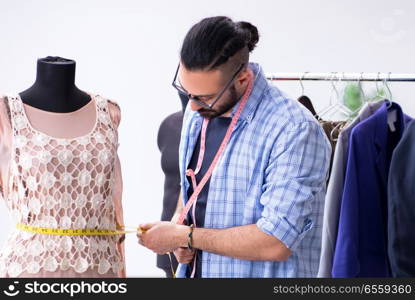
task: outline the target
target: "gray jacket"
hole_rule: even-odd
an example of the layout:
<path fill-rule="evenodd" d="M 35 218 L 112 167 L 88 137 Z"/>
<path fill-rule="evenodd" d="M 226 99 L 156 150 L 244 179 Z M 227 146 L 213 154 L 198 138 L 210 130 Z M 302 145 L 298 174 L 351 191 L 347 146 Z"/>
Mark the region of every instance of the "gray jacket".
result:
<path fill-rule="evenodd" d="M 367 103 L 361 110 L 358 116 L 346 127 L 341 131 L 336 145 L 330 179 L 328 185 L 325 199 L 325 203 L 323 219 L 322 243 L 319 269 L 317 277 L 323 277 L 327 278 L 332 277 L 332 266 L 338 227 L 339 217 L 344 184 L 344 179 L 347 160 L 347 152 L 349 141 L 349 137 L 352 130 L 357 124 L 371 116 L 383 103 L 382 101 Z"/>
<path fill-rule="evenodd" d="M 401 140 L 393 153 L 388 180 L 388 254 L 393 277 L 415 277 L 415 262 L 414 258 L 415 248 L 415 237 L 413 227 L 413 222 L 415 219 L 415 120 L 408 124 Z"/>

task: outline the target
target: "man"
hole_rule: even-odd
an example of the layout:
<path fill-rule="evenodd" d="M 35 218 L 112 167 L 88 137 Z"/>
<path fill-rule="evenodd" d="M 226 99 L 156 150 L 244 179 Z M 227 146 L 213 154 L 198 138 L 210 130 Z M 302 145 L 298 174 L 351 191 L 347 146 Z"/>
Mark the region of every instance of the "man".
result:
<path fill-rule="evenodd" d="M 174 84 L 179 91 L 186 93 L 191 101 L 185 113 L 179 153 L 182 190 L 176 213 L 171 222 L 159 222 L 141 225 L 143 231 L 138 234 L 139 243 L 158 253 L 174 252 L 180 264 L 177 273 L 177 277 L 315 277 L 318 271 L 321 237 L 321 227 L 325 186 L 331 151 L 330 145 L 322 129 L 311 114 L 301 107 L 299 103 L 288 98 L 277 88 L 268 83 L 259 65 L 249 63 L 249 55 L 258 41 L 258 30 L 252 25 L 245 22 L 236 23 L 226 17 L 214 17 L 205 19 L 193 26 L 185 38 L 181 51 L 181 58 Z M 175 223 L 183 218 L 183 206 L 189 226 Z M 196 207 L 185 207 L 197 198 Z M 215 159 L 219 151 L 220 157 Z"/>

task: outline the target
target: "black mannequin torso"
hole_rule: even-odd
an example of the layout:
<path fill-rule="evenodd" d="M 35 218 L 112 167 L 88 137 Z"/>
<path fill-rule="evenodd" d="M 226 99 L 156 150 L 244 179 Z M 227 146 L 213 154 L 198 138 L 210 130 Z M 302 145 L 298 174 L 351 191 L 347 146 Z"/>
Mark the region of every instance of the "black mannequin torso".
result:
<path fill-rule="evenodd" d="M 64 113 L 76 111 L 88 103 L 91 99 L 91 96 L 77 88 L 75 84 L 75 69 L 76 63 L 72 60 L 59 57 L 49 57 L 38 59 L 37 66 L 37 74 L 35 83 L 28 89 L 19 94 L 24 103 L 39 109 L 52 112 Z"/>

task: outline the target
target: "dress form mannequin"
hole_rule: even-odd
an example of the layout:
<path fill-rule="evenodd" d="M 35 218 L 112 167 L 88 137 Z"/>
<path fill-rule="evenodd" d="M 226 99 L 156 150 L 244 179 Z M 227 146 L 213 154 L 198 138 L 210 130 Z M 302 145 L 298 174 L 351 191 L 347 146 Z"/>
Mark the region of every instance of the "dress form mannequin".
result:
<path fill-rule="evenodd" d="M 74 60 L 67 59 L 59 57 L 49 57 L 37 59 L 37 73 L 35 83 L 29 88 L 23 92 L 19 93 L 21 98 L 24 103 L 39 109 L 52 112 L 63 113 L 76 111 L 88 103 L 92 99 L 89 95 L 76 87 L 75 82 L 75 70 L 76 64 Z"/>
<path fill-rule="evenodd" d="M 179 146 L 183 117 L 187 104 L 189 100 L 187 96 L 180 94 L 179 95 L 181 102 L 182 110 L 172 114 L 165 118 L 159 129 L 157 142 L 161 155 L 161 164 L 163 172 L 165 176 L 163 203 L 163 208 L 161 218 L 162 221 L 170 221 L 175 211 L 180 191 L 179 153 Z M 157 260 L 157 267 L 165 271 L 167 277 L 172 277 L 171 267 L 169 257 L 166 255 L 158 255 Z M 173 265 L 173 269 L 176 270 L 178 263 L 174 255 L 172 255 Z"/>

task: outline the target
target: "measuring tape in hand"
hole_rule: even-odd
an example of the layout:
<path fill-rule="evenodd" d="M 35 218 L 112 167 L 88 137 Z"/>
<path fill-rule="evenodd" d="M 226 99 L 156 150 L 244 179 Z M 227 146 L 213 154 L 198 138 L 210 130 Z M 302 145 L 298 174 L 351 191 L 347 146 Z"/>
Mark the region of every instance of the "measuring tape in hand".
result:
<path fill-rule="evenodd" d="M 131 226 L 120 226 L 125 229 L 128 228 L 136 230 L 118 230 L 96 229 L 61 229 L 55 228 L 37 227 L 28 225 L 21 223 L 17 223 L 16 228 L 23 231 L 28 232 L 39 234 L 54 235 L 69 236 L 67 235 L 76 236 L 98 236 L 119 235 L 133 233 L 144 232 L 147 231 L 139 227 Z M 173 267 L 173 263 L 170 252 L 168 254 L 171 265 L 171 270 L 174 278 L 176 278 L 175 272 Z"/>
<path fill-rule="evenodd" d="M 16 228 L 23 231 L 40 234 L 55 235 L 64 235 L 64 236 L 68 235 L 79 236 L 84 235 L 89 236 L 96 235 L 94 236 L 118 235 L 141 232 L 146 232 L 139 227 L 129 226 L 122 226 L 122 228 L 133 228 L 136 230 L 119 230 L 97 229 L 61 229 L 55 228 L 37 227 L 28 225 L 21 223 L 16 224 Z"/>

